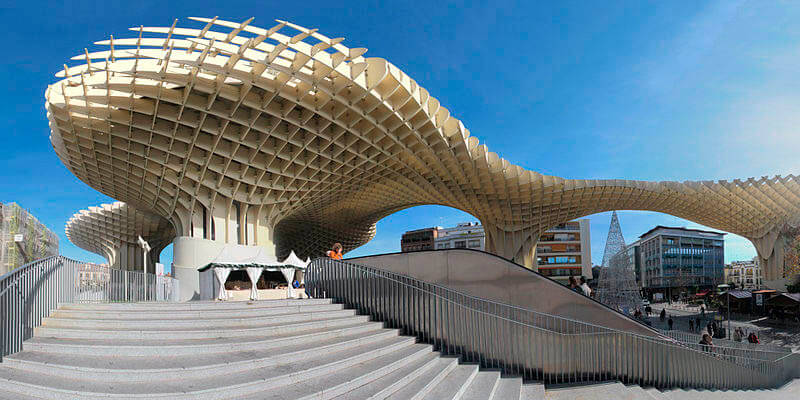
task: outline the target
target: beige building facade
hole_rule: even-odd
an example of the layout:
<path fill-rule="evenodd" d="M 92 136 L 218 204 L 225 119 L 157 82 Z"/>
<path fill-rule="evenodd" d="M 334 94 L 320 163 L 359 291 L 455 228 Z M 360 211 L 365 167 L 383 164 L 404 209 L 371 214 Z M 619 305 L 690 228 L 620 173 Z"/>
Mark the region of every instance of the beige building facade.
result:
<path fill-rule="evenodd" d="M 552 227 L 577 218 L 609 210 L 628 209 L 663 212 L 752 239 L 763 259 L 766 280 L 782 277 L 784 227 L 800 225 L 800 181 L 794 176 L 726 181 L 648 182 L 644 181 L 567 179 L 538 173 L 510 163 L 480 143 L 459 119 L 416 81 L 386 59 L 365 57 L 366 48 L 345 47 L 342 40 L 282 20 L 265 29 L 252 25 L 253 18 L 236 23 L 215 18 L 191 18 L 188 27 L 136 27 L 128 38 L 115 35 L 96 43 L 104 48 L 76 55 L 77 65 L 65 66 L 45 95 L 53 148 L 70 171 L 93 188 L 128 205 L 167 219 L 175 229 L 174 270 L 186 298 L 193 293 L 198 269 L 220 245 L 261 246 L 280 257 L 294 250 L 301 257 L 321 255 L 336 241 L 349 251 L 373 239 L 378 220 L 400 210 L 422 204 L 446 205 L 469 213 L 481 221 L 486 234 L 485 249 L 530 267 L 535 265 L 535 249 L 539 236 Z"/>
<path fill-rule="evenodd" d="M 730 284 L 735 284 L 736 289 L 751 290 L 757 290 L 762 289 L 763 283 L 763 277 L 758 258 L 754 257 L 752 260 L 740 261 L 734 261 L 724 267 L 724 282 Z"/>

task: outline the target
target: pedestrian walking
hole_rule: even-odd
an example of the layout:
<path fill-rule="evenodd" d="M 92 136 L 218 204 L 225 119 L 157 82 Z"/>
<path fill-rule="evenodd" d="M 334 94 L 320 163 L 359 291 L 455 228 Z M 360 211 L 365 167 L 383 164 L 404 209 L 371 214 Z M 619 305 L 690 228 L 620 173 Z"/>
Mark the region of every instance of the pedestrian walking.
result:
<path fill-rule="evenodd" d="M 672 330 L 674 322 L 671 316 L 670 315 L 667 322 L 668 324 L 668 330 Z"/>
<path fill-rule="evenodd" d="M 743 337 L 743 332 L 741 328 L 742 327 L 737 327 L 734 332 L 733 337 L 734 340 L 738 342 L 741 342 Z"/>
<path fill-rule="evenodd" d="M 705 309 L 704 305 L 701 305 L 700 309 L 702 318 L 705 319 Z"/>
<path fill-rule="evenodd" d="M 708 333 L 712 338 L 714 334 L 714 331 L 713 326 L 711 322 L 708 322 L 707 326 L 706 324 L 706 329 Z"/>
<path fill-rule="evenodd" d="M 690 317 L 689 322 L 689 330 L 690 332 L 694 332 L 694 322 Z"/>
<path fill-rule="evenodd" d="M 652 307 L 649 305 L 648 304 L 645 308 L 645 311 L 648 317 L 650 317 L 652 312 Z"/>
<path fill-rule="evenodd" d="M 666 312 L 664 308 L 663 307 L 659 317 L 661 322 L 665 322 L 664 321 L 666 317 Z"/>

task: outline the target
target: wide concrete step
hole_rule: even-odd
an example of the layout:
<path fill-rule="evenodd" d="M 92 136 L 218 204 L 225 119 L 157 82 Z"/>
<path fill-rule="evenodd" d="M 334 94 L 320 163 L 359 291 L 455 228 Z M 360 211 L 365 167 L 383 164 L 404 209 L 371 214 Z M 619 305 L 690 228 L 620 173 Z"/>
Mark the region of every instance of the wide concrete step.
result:
<path fill-rule="evenodd" d="M 583 399 L 587 400 L 602 399 L 608 399 L 631 400 L 636 399 L 632 393 L 628 391 L 626 386 L 618 382 L 605 382 L 603 383 L 575 386 L 567 385 L 559 385 L 547 388 L 546 395 L 546 399 L 551 400 L 568 400 Z"/>
<path fill-rule="evenodd" d="M 481 371 L 472 381 L 465 391 L 461 399 L 464 400 L 480 400 L 493 399 L 493 397 L 500 379 L 500 371 Z"/>
<path fill-rule="evenodd" d="M 443 379 L 453 370 L 458 366 L 458 359 L 453 357 L 440 357 L 437 361 L 426 373 L 419 376 L 404 387 L 388 396 L 387 399 L 398 400 L 417 400 L 421 399 L 426 395 Z"/>
<path fill-rule="evenodd" d="M 112 382 L 101 380 L 68 378 L 8 368 L 0 368 L 0 391 L 15 392 L 46 398 L 58 396 L 93 399 L 112 398 L 202 399 L 209 398 L 230 399 L 262 393 L 266 390 L 283 393 L 279 388 L 288 385 L 295 386 L 298 382 L 318 380 L 338 371 L 356 370 L 360 365 L 382 356 L 389 360 L 398 360 L 418 353 L 423 354 L 431 352 L 429 346 L 414 343 L 413 338 L 395 337 L 390 339 L 343 350 L 317 353 L 311 358 L 295 360 L 290 358 L 284 359 L 281 364 L 251 368 L 247 370 L 197 379 L 185 379 L 181 375 L 153 382 L 144 379 L 134 382 Z"/>
<path fill-rule="evenodd" d="M 117 320 L 128 321 L 139 321 L 164 320 L 172 322 L 178 320 L 204 320 L 259 317 L 287 314 L 342 310 L 343 306 L 339 304 L 299 304 L 294 305 L 274 307 L 218 309 L 204 310 L 186 310 L 182 311 L 172 310 L 155 310 L 143 312 L 136 310 L 83 310 L 61 309 L 54 311 L 50 317 L 61 319 Z"/>
<path fill-rule="evenodd" d="M 47 326 L 38 327 L 34 329 L 34 336 L 82 339 L 109 339 L 113 338 L 126 339 L 147 339 L 151 340 L 166 339 L 164 340 L 180 338 L 184 340 L 197 339 L 244 337 L 259 335 L 266 335 L 296 332 L 311 329 L 335 326 L 341 326 L 370 321 L 368 316 L 355 316 L 351 312 L 349 316 L 308 321 L 301 321 L 289 323 L 285 321 L 264 321 L 259 325 L 247 327 L 233 327 L 229 328 L 173 330 L 167 329 L 156 330 L 152 329 L 132 329 L 124 330 L 102 329 L 58 328 Z"/>
<path fill-rule="evenodd" d="M 522 384 L 522 380 L 518 378 L 508 377 L 502 377 L 499 381 L 493 397 L 494 399 L 503 400 L 516 400 L 520 399 L 520 395 Z"/>
<path fill-rule="evenodd" d="M 263 316 L 231 318 L 227 319 L 220 318 L 208 319 L 185 319 L 169 320 L 163 319 L 131 320 L 81 319 L 48 317 L 43 320 L 42 326 L 54 328 L 111 330 L 171 330 L 175 331 L 217 329 L 221 328 L 236 329 L 260 326 L 266 323 L 285 323 L 318 320 L 356 315 L 354 310 L 341 309 L 330 311 L 292 313 L 290 310 L 280 314 Z"/>
<path fill-rule="evenodd" d="M 223 374 L 242 372 L 256 368 L 263 368 L 279 365 L 289 359 L 294 361 L 307 360 L 321 353 L 328 352 L 345 351 L 369 344 L 408 340 L 406 337 L 398 337 L 396 330 L 381 330 L 371 332 L 361 333 L 323 341 L 313 344 L 290 345 L 272 349 L 254 351 L 244 348 L 238 349 L 232 348 L 230 353 L 224 353 L 182 356 L 126 357 L 86 356 L 31 352 L 26 351 L 8 357 L 4 363 L 7 367 L 36 374 L 43 374 L 71 379 L 85 379 L 112 382 L 136 382 L 144 380 L 153 383 L 160 380 L 169 379 L 178 374 L 184 379 L 201 379 Z"/>
<path fill-rule="evenodd" d="M 545 385 L 540 383 L 524 383 L 521 388 L 519 400 L 543 400 L 546 398 Z"/>
<path fill-rule="evenodd" d="M 72 310 L 121 311 L 125 310 L 138 311 L 176 311 L 180 312 L 187 311 L 246 309 L 258 309 L 299 305 L 309 305 L 332 304 L 331 299 L 281 299 L 277 300 L 241 301 L 228 301 L 224 302 L 216 301 L 194 301 L 181 303 L 163 302 L 116 303 L 72 303 L 62 304 L 57 308 L 60 310 Z"/>
<path fill-rule="evenodd" d="M 461 364 L 455 368 L 432 388 L 423 398 L 426 400 L 450 400 L 459 399 L 463 394 L 472 381 L 478 373 L 479 369 L 477 365 L 471 364 Z"/>
<path fill-rule="evenodd" d="M 273 349 L 288 345 L 311 344 L 321 341 L 359 333 L 380 331 L 384 324 L 377 322 L 360 322 L 348 325 L 317 328 L 309 324 L 308 329 L 287 333 L 252 336 L 185 340 L 177 339 L 150 340 L 146 339 L 77 339 L 46 337 L 35 337 L 23 343 L 24 351 L 65 355 L 129 357 L 148 357 L 168 355 L 173 356 L 227 353 L 236 348 L 244 348 L 254 351 Z"/>
<path fill-rule="evenodd" d="M 380 378 L 367 383 L 359 387 L 335 397 L 336 400 L 384 399 L 390 395 L 404 387 L 419 376 L 426 373 L 430 370 L 439 362 L 440 354 L 432 352 Z"/>
<path fill-rule="evenodd" d="M 269 395 L 262 392 L 243 397 L 238 397 L 237 400 L 278 399 L 296 399 L 303 400 L 336 398 L 353 390 L 375 381 L 424 358 L 432 353 L 430 346 L 417 344 L 413 348 L 373 359 L 346 369 L 340 369 L 328 374 L 282 387 Z"/>

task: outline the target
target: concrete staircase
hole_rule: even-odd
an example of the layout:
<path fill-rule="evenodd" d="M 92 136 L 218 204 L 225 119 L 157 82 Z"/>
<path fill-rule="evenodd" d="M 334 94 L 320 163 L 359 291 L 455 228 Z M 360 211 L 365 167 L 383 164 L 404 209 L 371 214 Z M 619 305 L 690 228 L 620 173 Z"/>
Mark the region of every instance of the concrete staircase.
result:
<path fill-rule="evenodd" d="M 24 345 L 23 351 L 6 358 L 0 366 L 0 399 L 87 399 L 130 398 L 199 399 L 502 399 L 543 398 L 543 385 L 523 385 L 521 379 L 501 377 L 498 371 L 480 371 L 476 365 L 460 364 L 457 358 L 443 357 L 428 345 L 416 343 L 415 338 L 399 336 L 397 332 L 326 299 L 244 302 L 211 303 L 67 304 L 56 310 Z"/>
<path fill-rule="evenodd" d="M 794 382 L 779 390 L 719 392 L 677 390 L 664 392 L 616 383 L 567 387 L 548 387 L 511 377 L 502 377 L 498 371 L 481 370 L 475 365 L 459 363 L 457 358 L 443 357 L 428 345 L 416 343 L 415 338 L 399 336 L 397 330 L 383 328 L 382 323 L 372 321 L 325 299 L 216 303 L 67 304 L 56 310 L 24 345 L 24 350 L 5 359 L 0 366 L 0 399 L 152 399 L 437 399 L 648 399 L 800 399 L 800 382 Z"/>

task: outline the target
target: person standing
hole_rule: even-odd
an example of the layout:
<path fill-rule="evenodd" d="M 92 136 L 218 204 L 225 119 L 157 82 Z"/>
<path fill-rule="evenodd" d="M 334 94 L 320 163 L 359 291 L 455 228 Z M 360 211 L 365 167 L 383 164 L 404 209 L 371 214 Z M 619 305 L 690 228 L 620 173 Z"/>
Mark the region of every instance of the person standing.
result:
<path fill-rule="evenodd" d="M 343 256 L 343 248 L 341 244 L 337 242 L 333 244 L 332 249 L 327 252 L 326 255 L 330 258 L 336 260 L 342 260 Z"/>
<path fill-rule="evenodd" d="M 701 346 L 703 351 L 708 352 L 710 352 L 713 345 L 712 338 L 709 334 L 703 334 L 701 341 L 699 343 Z"/>
<path fill-rule="evenodd" d="M 660 317 L 661 322 L 665 322 L 664 321 L 666 317 L 666 313 L 665 308 L 662 308 L 660 315 L 659 319 Z"/>
<path fill-rule="evenodd" d="M 585 276 L 581 276 L 580 279 L 580 287 L 583 292 L 584 296 L 591 297 L 592 290 L 591 289 L 588 285 Z"/>
<path fill-rule="evenodd" d="M 714 331 L 713 326 L 711 322 L 708 322 L 707 326 L 706 324 L 706 329 L 708 333 L 712 338 L 714 334 Z"/>
<path fill-rule="evenodd" d="M 583 291 L 579 286 L 575 277 L 570 275 L 569 280 L 569 288 L 574 291 L 583 294 Z"/>
<path fill-rule="evenodd" d="M 694 332 L 694 322 L 690 317 L 689 322 L 689 332 Z"/>
<path fill-rule="evenodd" d="M 668 325 L 668 330 L 672 330 L 674 322 L 671 316 L 669 316 L 667 321 Z"/>

